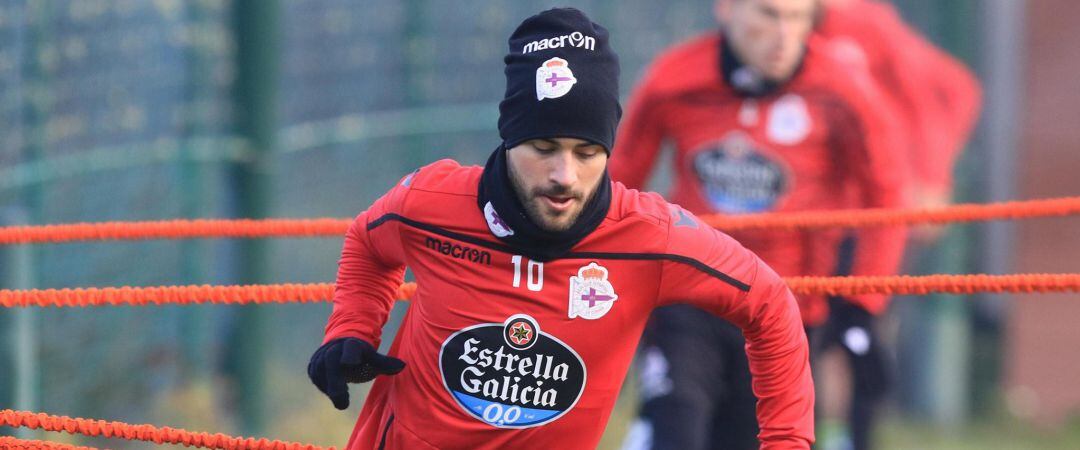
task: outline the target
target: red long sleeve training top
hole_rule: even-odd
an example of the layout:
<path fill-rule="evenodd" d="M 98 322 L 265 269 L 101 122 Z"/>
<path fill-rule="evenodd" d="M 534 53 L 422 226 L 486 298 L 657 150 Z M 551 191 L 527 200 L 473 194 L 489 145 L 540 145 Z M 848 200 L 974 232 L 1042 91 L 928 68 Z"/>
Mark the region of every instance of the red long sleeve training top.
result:
<path fill-rule="evenodd" d="M 795 300 L 781 279 L 755 256 L 726 235 L 700 223 L 693 215 L 664 201 L 658 195 L 641 193 L 613 182 L 612 205 L 603 223 L 562 258 L 542 263 L 530 260 L 495 239 L 477 204 L 477 187 L 482 169 L 444 160 L 423 168 L 400 183 L 359 216 L 347 233 L 339 268 L 333 310 L 326 329 L 326 341 L 348 336 L 377 344 L 406 265 L 414 272 L 418 288 L 389 352 L 408 364 L 402 373 L 375 379 L 347 449 L 501 448 L 594 449 L 600 439 L 650 312 L 657 306 L 678 302 L 692 303 L 736 324 L 745 332 L 764 449 L 808 448 L 813 439 L 813 390 L 805 335 Z"/>

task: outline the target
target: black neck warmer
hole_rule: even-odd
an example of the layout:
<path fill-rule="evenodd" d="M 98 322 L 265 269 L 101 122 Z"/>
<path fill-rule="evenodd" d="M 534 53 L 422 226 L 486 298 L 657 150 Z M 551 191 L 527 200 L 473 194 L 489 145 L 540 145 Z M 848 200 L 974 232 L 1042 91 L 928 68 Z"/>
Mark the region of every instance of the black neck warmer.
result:
<path fill-rule="evenodd" d="M 754 98 L 767 96 L 779 90 L 786 82 L 780 82 L 768 79 L 757 70 L 743 63 L 729 44 L 729 39 L 721 33 L 720 46 L 720 67 L 724 81 L 736 91 L 741 96 Z M 792 78 L 801 70 L 805 54 L 799 58 L 798 66 L 793 73 Z"/>
<path fill-rule="evenodd" d="M 505 148 L 501 144 L 493 153 L 486 163 L 479 185 L 478 194 L 478 205 L 494 235 L 532 260 L 544 262 L 561 257 L 598 227 L 606 216 L 611 204 L 611 183 L 606 170 L 593 197 L 587 202 L 577 220 L 569 229 L 562 231 L 548 231 L 541 228 L 529 218 L 524 207 L 519 200 L 510 179 Z M 493 206 L 494 218 L 486 210 L 488 202 Z M 498 228 L 504 232 L 496 233 L 494 228 Z M 512 234 L 506 235 L 506 230 L 511 230 Z"/>

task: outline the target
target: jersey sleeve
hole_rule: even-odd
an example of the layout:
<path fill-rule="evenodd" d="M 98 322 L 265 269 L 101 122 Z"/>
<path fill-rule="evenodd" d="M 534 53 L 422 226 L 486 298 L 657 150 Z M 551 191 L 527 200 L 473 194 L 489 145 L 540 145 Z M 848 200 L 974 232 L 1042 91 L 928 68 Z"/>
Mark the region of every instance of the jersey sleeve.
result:
<path fill-rule="evenodd" d="M 758 400 L 757 411 L 762 449 L 779 449 L 808 448 L 814 439 L 813 428 L 814 389 L 809 365 L 807 340 L 795 298 L 780 277 L 752 253 L 723 233 L 705 225 L 681 208 L 674 207 L 679 219 L 670 226 L 668 251 L 676 260 L 664 261 L 659 298 L 660 304 L 685 303 L 694 305 L 727 320 L 740 328 L 746 339 L 746 351 L 753 380 L 753 391 Z"/>
<path fill-rule="evenodd" d="M 653 84 L 656 70 L 655 66 L 645 76 L 630 97 L 625 115 L 618 129 L 615 146 L 608 168 L 611 178 L 633 189 L 642 189 L 654 166 L 659 153 L 664 135 L 659 105 Z"/>
<path fill-rule="evenodd" d="M 396 291 L 403 281 L 405 269 L 404 252 L 400 237 L 399 221 L 378 222 L 389 214 L 401 214 L 414 172 L 405 178 L 386 194 L 374 202 L 368 209 L 357 216 L 347 231 L 339 263 L 333 298 L 333 309 L 325 329 L 324 343 L 342 337 L 353 337 L 365 340 L 377 348 L 380 344 L 381 330 L 396 299 Z"/>
<path fill-rule="evenodd" d="M 910 186 L 910 171 L 904 162 L 904 143 L 894 107 L 885 99 L 880 87 L 865 74 L 852 73 L 849 80 L 838 83 L 837 91 L 842 97 L 841 106 L 836 109 L 832 125 L 834 144 L 850 178 L 852 208 L 900 208 L 908 205 L 906 194 Z M 858 276 L 895 275 L 902 260 L 907 233 L 906 227 L 899 226 L 860 227 L 854 230 L 855 245 L 852 257 L 850 275 Z M 875 314 L 883 312 L 887 304 L 888 296 L 880 294 L 850 296 L 848 300 Z"/>

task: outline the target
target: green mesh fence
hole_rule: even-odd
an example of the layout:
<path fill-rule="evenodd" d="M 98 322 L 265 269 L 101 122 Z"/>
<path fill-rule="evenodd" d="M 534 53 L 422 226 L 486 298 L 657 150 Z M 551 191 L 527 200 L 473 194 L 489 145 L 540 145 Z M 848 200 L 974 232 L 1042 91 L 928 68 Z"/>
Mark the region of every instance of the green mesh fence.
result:
<path fill-rule="evenodd" d="M 236 135 L 233 90 L 237 71 L 231 2 L 206 0 L 0 1 L 0 206 L 22 209 L 36 223 L 233 216 L 241 199 L 235 198 L 229 165 L 249 157 L 251 150 Z M 279 146 L 269 160 L 271 215 L 285 217 L 354 216 L 404 174 L 441 157 L 478 165 L 497 143 L 497 103 L 503 93 L 502 59 L 508 34 L 520 20 L 555 2 L 370 0 L 282 1 L 280 79 L 278 88 Z M 234 382 L 222 377 L 237 309 L 226 307 L 40 310 L 35 320 L 40 380 L 37 409 L 61 414 L 167 424 L 235 433 Z M 235 241 L 217 241 L 62 244 L 35 247 L 33 263 L 37 287 L 234 283 L 238 256 Z M 307 383 L 304 368 L 311 351 L 318 345 L 329 305 L 271 306 L 270 418 L 266 436 L 340 445 L 351 422 L 337 418 L 325 431 L 297 429 L 282 425 L 305 415 L 331 414 L 329 405 Z M 590 1 L 574 3 L 610 29 L 623 66 L 622 91 L 627 94 L 644 66 L 662 47 L 713 27 L 710 0 L 667 2 L 635 0 L 616 2 Z M 270 243 L 270 278 L 284 282 L 332 281 L 341 241 L 332 239 L 284 239 Z M 13 398 L 10 384 L 0 379 L 0 408 Z M 12 315 L 0 310 L 0 334 L 11 330 Z M 127 448 L 124 443 L 108 442 L 109 448 Z"/>

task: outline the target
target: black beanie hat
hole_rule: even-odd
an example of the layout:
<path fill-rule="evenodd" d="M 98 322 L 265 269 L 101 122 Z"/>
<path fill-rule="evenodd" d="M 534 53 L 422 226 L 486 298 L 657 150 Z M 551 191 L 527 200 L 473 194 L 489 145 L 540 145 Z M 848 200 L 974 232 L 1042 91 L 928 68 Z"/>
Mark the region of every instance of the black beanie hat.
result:
<path fill-rule="evenodd" d="M 581 11 L 571 8 L 557 8 L 542 12 L 523 21 L 509 38 L 509 52 L 504 59 L 507 83 L 505 97 L 500 104 L 499 131 L 505 148 L 509 149 L 527 140 L 539 138 L 566 137 L 578 138 L 602 145 L 610 153 L 614 143 L 616 129 L 622 112 L 618 99 L 619 64 L 617 55 L 609 46 L 607 29 L 594 23 Z"/>

